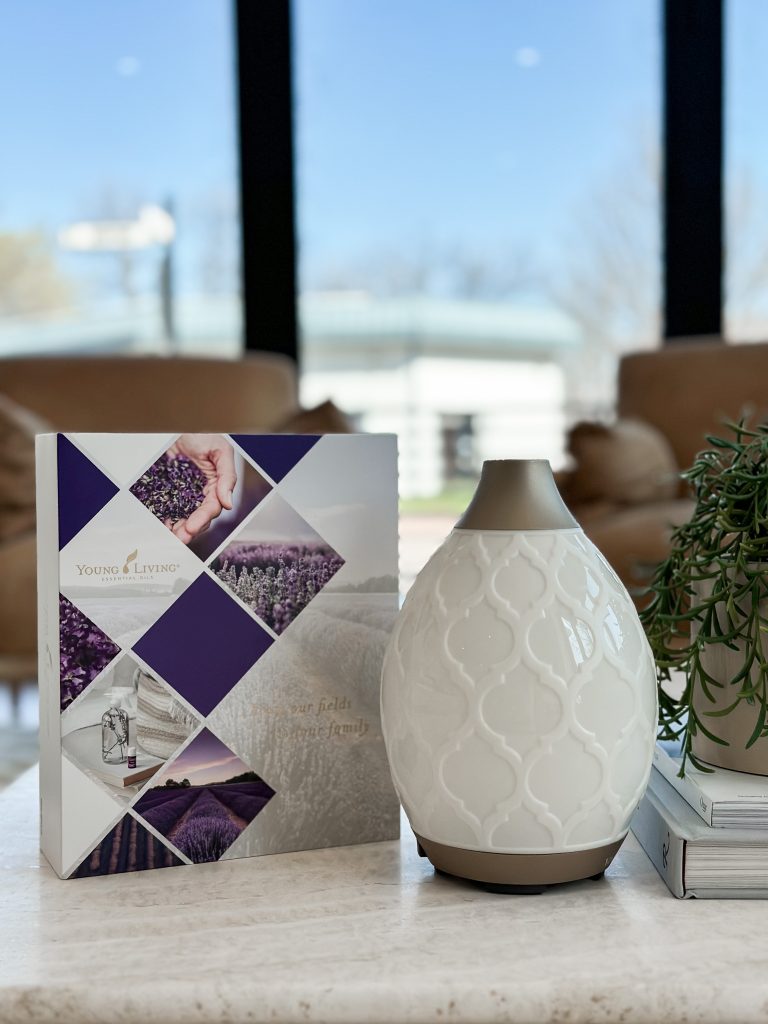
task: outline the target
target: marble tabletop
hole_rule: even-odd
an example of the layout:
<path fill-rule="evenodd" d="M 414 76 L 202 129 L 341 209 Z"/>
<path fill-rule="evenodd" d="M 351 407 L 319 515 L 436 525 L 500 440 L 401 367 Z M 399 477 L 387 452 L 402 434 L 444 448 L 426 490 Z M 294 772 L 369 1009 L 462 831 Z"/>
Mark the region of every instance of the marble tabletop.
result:
<path fill-rule="evenodd" d="M 36 773 L 33 769 L 0 795 L 0 1022 L 56 1021 L 60 1024 L 197 1024 L 201 1022 L 506 1022 L 564 1022 L 765 1021 L 768 1016 L 768 952 L 764 946 L 768 909 L 763 902 L 674 900 L 631 835 L 604 880 L 559 887 L 539 896 L 498 896 L 435 874 L 417 855 L 411 835 L 398 842 L 60 882 L 37 851 Z"/>

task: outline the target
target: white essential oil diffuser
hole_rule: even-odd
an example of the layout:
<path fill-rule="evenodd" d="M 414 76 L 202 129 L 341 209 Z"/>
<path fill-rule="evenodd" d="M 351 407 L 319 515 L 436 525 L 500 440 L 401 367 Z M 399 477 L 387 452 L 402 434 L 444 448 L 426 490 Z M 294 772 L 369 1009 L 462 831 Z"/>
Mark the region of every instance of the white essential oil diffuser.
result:
<path fill-rule="evenodd" d="M 486 461 L 478 488 L 463 518 L 419 575 L 405 601 L 387 651 L 382 678 L 382 719 L 393 779 L 421 850 L 439 871 L 474 880 L 498 891 L 540 891 L 550 884 L 601 876 L 620 846 L 648 781 L 656 732 L 657 704 L 654 661 L 633 604 L 621 582 L 569 513 L 559 494 L 548 461 Z"/>

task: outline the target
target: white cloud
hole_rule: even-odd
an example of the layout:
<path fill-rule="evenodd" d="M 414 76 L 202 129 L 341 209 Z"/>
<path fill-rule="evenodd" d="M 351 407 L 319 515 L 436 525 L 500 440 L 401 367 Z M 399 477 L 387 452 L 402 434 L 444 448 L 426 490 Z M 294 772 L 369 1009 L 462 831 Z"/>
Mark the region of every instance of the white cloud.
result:
<path fill-rule="evenodd" d="M 141 69 L 141 61 L 135 56 L 126 55 L 119 58 L 115 65 L 115 72 L 122 77 L 132 77 L 138 74 Z"/>
<path fill-rule="evenodd" d="M 518 66 L 525 69 L 530 69 L 538 66 L 541 61 L 541 53 L 537 48 L 529 46 L 518 48 L 515 55 L 515 60 Z"/>

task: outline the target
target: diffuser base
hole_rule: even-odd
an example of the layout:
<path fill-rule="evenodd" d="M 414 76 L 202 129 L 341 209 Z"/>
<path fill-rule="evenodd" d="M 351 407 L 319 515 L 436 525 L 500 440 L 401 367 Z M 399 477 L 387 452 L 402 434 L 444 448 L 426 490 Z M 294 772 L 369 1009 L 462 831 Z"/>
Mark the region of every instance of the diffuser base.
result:
<path fill-rule="evenodd" d="M 479 883 L 492 892 L 531 894 L 543 892 L 550 885 L 590 878 L 599 879 L 623 843 L 623 838 L 607 845 L 588 850 L 549 854 L 508 854 L 467 850 L 431 841 L 417 835 L 419 854 L 428 858 L 437 871 Z"/>

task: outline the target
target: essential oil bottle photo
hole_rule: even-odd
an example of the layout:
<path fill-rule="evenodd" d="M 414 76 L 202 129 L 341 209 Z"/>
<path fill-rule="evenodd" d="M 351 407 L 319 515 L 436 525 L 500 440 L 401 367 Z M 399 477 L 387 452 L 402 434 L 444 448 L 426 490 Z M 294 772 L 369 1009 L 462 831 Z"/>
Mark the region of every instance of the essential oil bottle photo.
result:
<path fill-rule="evenodd" d="M 129 721 L 127 713 L 121 708 L 119 698 L 113 698 L 108 709 L 104 713 L 102 717 L 102 760 L 108 764 L 121 764 L 126 761 L 129 732 Z"/>

